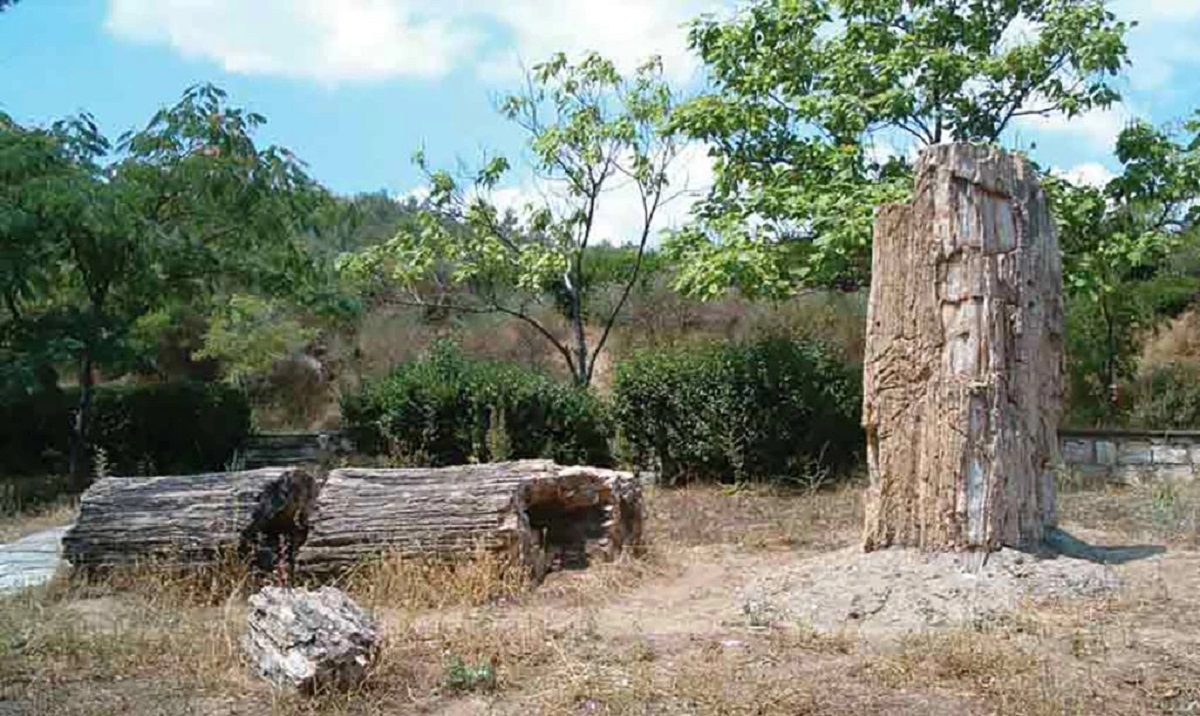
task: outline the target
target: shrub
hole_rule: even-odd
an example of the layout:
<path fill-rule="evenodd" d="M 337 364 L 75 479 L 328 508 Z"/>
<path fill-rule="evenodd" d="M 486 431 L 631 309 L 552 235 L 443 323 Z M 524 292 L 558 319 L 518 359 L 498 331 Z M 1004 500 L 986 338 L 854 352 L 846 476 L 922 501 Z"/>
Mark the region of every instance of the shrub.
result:
<path fill-rule="evenodd" d="M 604 404 L 587 391 L 557 381 L 544 374 L 514 364 L 467 359 L 453 343 L 437 343 L 425 357 L 403 365 L 383 380 L 366 385 L 361 392 L 342 400 L 343 426 L 359 451 L 370 455 L 386 455 L 413 464 L 445 465 L 504 458 L 514 459 L 544 457 L 563 463 L 612 464 L 609 446 L 610 424 Z"/>
<path fill-rule="evenodd" d="M 91 440 L 93 452 L 101 454 L 111 474 L 180 474 L 221 469 L 250 433 L 250 407 L 242 392 L 223 385 L 196 383 L 172 383 L 164 384 L 97 387 L 94 395 Z M 78 389 L 37 393 L 0 404 L 0 470 L 9 475 L 63 472 L 70 444 L 71 420 L 79 399 Z"/>
<path fill-rule="evenodd" d="M 821 342 L 768 339 L 687 350 L 659 350 L 642 353 L 618 365 L 614 389 L 614 416 L 628 457 L 637 465 L 658 468 L 665 482 L 698 480 L 737 481 L 746 480 L 809 481 L 845 470 L 858 462 L 864 441 L 860 425 L 861 383 L 857 371 Z"/>
<path fill-rule="evenodd" d="M 1128 420 L 1129 426 L 1150 429 L 1200 429 L 1200 366 L 1193 363 L 1178 362 L 1156 366 L 1147 370 L 1134 386 Z"/>

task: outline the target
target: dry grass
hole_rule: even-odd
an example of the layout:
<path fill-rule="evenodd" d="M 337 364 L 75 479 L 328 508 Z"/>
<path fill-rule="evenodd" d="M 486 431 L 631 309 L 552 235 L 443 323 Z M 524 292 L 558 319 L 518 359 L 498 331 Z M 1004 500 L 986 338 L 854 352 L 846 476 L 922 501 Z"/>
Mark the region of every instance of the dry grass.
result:
<path fill-rule="evenodd" d="M 8 511 L 0 511 L 0 543 L 9 542 L 39 531 L 68 524 L 74 519 L 77 509 L 77 498 L 63 497 L 47 505 L 40 505 L 31 509 Z"/>
<path fill-rule="evenodd" d="M 1114 486 L 1068 495 L 1063 501 L 1061 516 L 1064 523 L 1124 539 L 1129 542 L 1143 542 L 1162 543 L 1194 550 L 1200 548 L 1200 484 L 1190 484 L 1166 482 L 1150 485 L 1122 487 Z"/>
<path fill-rule="evenodd" d="M 341 586 L 353 597 L 368 608 L 415 609 L 437 610 L 463 606 L 479 606 L 501 601 L 511 601 L 527 591 L 528 584 L 524 574 L 494 552 L 481 550 L 470 559 L 459 563 L 430 560 L 417 560 L 398 557 L 386 557 L 361 565 L 343 578 Z"/>
<path fill-rule="evenodd" d="M 648 714 L 1054 714 L 1185 714 L 1200 711 L 1200 556 L 1183 550 L 1160 568 L 1148 562 L 1130 565 L 1131 590 L 1119 600 L 1096 604 L 1040 606 L 981 631 L 956 629 L 910 636 L 895 642 L 866 642 L 856 636 L 819 634 L 794 622 L 754 628 L 736 613 L 735 591 L 750 578 L 794 559 L 797 550 L 840 548 L 857 538 L 861 506 L 854 490 L 802 495 L 756 489 L 728 492 L 714 488 L 651 492 L 652 546 L 648 557 L 553 576 L 532 592 L 494 557 L 456 566 L 389 559 L 362 568 L 343 583 L 378 618 L 386 639 L 376 669 L 359 691 L 307 699 L 276 693 L 251 675 L 238 654 L 251 581 L 236 569 L 213 570 L 203 575 L 171 575 L 155 570 L 129 570 L 86 581 L 60 582 L 0 602 L 0 713 L 9 701 L 23 714 Z M 1136 531 L 1155 495 L 1136 492 L 1066 494 L 1068 529 Z"/>
<path fill-rule="evenodd" d="M 761 549 L 789 547 L 820 550 L 841 548 L 859 539 L 862 522 L 862 490 L 855 485 L 803 494 L 781 488 L 764 485 L 721 488 L 702 486 L 660 491 L 653 495 L 648 521 L 654 544 L 694 546 L 719 544 Z"/>

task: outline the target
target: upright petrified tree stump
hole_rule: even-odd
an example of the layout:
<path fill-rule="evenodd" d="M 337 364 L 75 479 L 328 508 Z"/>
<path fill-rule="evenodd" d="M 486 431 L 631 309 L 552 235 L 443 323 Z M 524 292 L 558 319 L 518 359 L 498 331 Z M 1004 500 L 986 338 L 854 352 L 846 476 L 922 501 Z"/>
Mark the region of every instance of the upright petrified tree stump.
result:
<path fill-rule="evenodd" d="M 917 163 L 914 203 L 881 207 L 876 220 L 864 380 L 864 411 L 870 480 L 864 542 L 868 550 L 898 545 L 935 549 L 989 549 L 1036 544 L 1055 519 L 1054 459 L 1061 401 L 1062 310 L 1061 261 L 1053 224 L 1034 170 L 1027 161 L 994 149 L 957 143 L 926 149 Z"/>

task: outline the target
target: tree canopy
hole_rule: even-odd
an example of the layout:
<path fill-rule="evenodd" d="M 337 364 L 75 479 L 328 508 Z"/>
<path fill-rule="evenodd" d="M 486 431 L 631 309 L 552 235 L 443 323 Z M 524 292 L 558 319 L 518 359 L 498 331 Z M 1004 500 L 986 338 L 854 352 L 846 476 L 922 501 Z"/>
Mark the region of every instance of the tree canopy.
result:
<path fill-rule="evenodd" d="M 1115 150 L 1123 170 L 1103 186 L 1078 185 L 1052 177 L 1047 181 L 1064 257 L 1065 288 L 1069 299 L 1069 330 L 1072 391 L 1077 404 L 1093 406 L 1092 420 L 1110 419 L 1119 402 L 1118 384 L 1135 376 L 1143 334 L 1170 313 L 1173 293 L 1181 292 L 1184 306 L 1194 297 L 1198 288 L 1195 259 L 1188 260 L 1188 246 L 1195 247 L 1200 210 L 1195 201 L 1200 195 L 1200 119 L 1192 119 L 1175 131 L 1138 121 L 1120 133 Z"/>
<path fill-rule="evenodd" d="M 681 287 L 699 295 L 715 295 L 734 285 L 752 294 L 783 295 L 801 286 L 860 286 L 869 274 L 869 249 L 873 207 L 907 196 L 908 147 L 953 140 L 998 142 L 1015 119 L 1059 113 L 1072 117 L 1118 100 L 1110 81 L 1126 62 L 1125 24 L 1099 0 L 757 0 L 729 19 L 705 16 L 692 25 L 689 42 L 705 63 L 713 90 L 681 107 L 673 121 L 678 130 L 711 146 L 717 181 L 691 227 L 675 238 L 673 249 L 682 260 Z"/>
<path fill-rule="evenodd" d="M 264 118 L 228 104 L 224 91 L 206 84 L 188 89 L 178 103 L 157 113 L 143 129 L 122 135 L 115 143 L 106 138 L 89 115 L 74 117 L 45 128 L 23 128 L 5 117 L 0 128 L 0 186 L 0 289 L 7 309 L 0 341 L 7 390 L 27 389 L 46 368 L 67 361 L 76 362 L 82 392 L 75 431 L 78 446 L 86 446 L 90 392 L 96 368 L 127 365 L 134 327 L 173 305 L 185 304 L 204 314 L 240 292 L 302 301 L 319 291 L 320 273 L 308 256 L 302 234 L 325 195 L 291 153 L 278 147 L 258 148 L 252 135 Z"/>

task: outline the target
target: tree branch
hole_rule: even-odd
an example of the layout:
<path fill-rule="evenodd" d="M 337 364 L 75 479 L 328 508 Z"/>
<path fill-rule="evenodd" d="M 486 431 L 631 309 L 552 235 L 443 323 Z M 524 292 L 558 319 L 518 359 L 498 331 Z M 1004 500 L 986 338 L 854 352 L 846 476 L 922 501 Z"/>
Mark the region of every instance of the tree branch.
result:
<path fill-rule="evenodd" d="M 562 345 L 549 329 L 536 319 L 520 310 L 506 307 L 499 304 L 494 297 L 490 297 L 489 305 L 485 307 L 475 307 L 449 302 L 442 302 L 432 305 L 415 294 L 416 300 L 409 301 L 404 299 L 392 298 L 387 299 L 390 304 L 420 308 L 442 308 L 468 314 L 483 315 L 494 313 L 499 313 L 516 318 L 528 324 L 552 344 L 555 349 L 562 355 L 573 375 L 577 374 L 575 362 L 568 348 Z"/>

